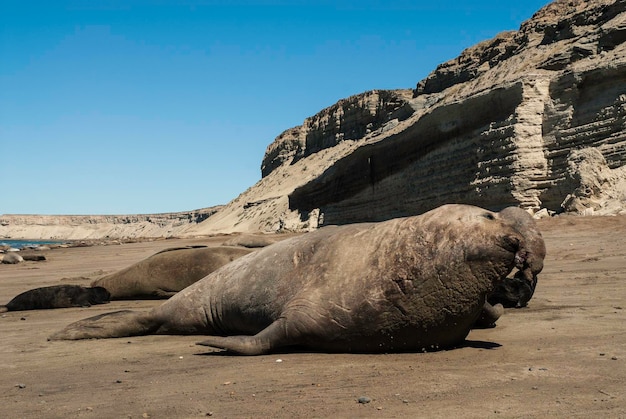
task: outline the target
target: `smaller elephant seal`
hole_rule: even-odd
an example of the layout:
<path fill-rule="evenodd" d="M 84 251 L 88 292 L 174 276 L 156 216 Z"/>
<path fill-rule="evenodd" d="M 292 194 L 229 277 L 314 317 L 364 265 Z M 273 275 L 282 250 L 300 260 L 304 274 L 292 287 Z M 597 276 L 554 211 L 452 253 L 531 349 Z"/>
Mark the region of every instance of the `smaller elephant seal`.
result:
<path fill-rule="evenodd" d="M 21 255 L 16 252 L 10 251 L 3 255 L 2 262 L 4 264 L 16 264 L 20 263 L 24 261 L 24 259 Z"/>
<path fill-rule="evenodd" d="M 21 293 L 4 306 L 0 305 L 0 312 L 62 308 L 75 307 L 88 307 L 92 305 L 99 304 L 108 303 L 110 299 L 110 295 L 108 291 L 101 287 L 85 287 L 77 285 L 58 285 L 38 288 Z"/>
<path fill-rule="evenodd" d="M 486 296 L 516 268 L 530 281 L 537 280 L 533 269 L 543 264 L 528 243 L 534 242 L 533 230 L 520 227 L 514 222 L 520 209 L 497 213 L 466 205 L 446 205 L 418 216 L 395 219 L 378 223 L 366 223 L 324 227 L 316 231 L 282 241 L 242 257 L 220 268 L 148 312 L 122 311 L 104 314 L 75 322 L 51 336 L 49 340 L 68 340 L 160 334 L 205 334 L 200 344 L 247 355 L 264 354 L 287 347 L 298 346 L 320 351 L 377 353 L 433 350 L 456 346 L 462 342 L 485 309 Z M 489 317 L 498 317 L 500 306 Z"/>
<path fill-rule="evenodd" d="M 43 255 L 29 254 L 25 254 L 24 253 L 23 258 L 25 261 L 45 261 L 46 259 L 47 258 Z"/>
<path fill-rule="evenodd" d="M 218 247 L 194 246 L 165 249 L 145 259 L 119 271 L 93 281 L 91 285 L 105 288 L 110 292 L 112 300 L 131 299 L 163 299 L 168 298 L 226 264 L 240 257 L 250 253 L 254 250 L 243 248 L 222 246 Z"/>

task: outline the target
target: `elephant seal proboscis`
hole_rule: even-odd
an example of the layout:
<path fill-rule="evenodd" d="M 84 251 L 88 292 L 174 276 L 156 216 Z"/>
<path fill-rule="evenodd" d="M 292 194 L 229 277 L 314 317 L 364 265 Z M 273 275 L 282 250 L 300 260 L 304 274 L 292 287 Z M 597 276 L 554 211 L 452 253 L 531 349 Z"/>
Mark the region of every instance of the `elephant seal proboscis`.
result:
<path fill-rule="evenodd" d="M 110 301 L 110 295 L 107 290 L 101 287 L 85 287 L 77 285 L 56 285 L 54 286 L 42 287 L 26 291 L 16 296 L 4 306 L 0 306 L 0 312 L 11 311 L 33 310 L 75 307 L 87 307 L 93 305 L 106 303 Z"/>
<path fill-rule="evenodd" d="M 51 340 L 121 337 L 151 334 L 207 334 L 200 344 L 248 355 L 264 354 L 283 347 L 300 346 L 314 350 L 348 352 L 382 352 L 431 350 L 458 345 L 463 341 L 482 311 L 487 294 L 515 268 L 523 272 L 525 277 L 534 278 L 538 272 L 532 272 L 536 256 L 528 245 L 532 239 L 508 217 L 476 207 L 465 205 L 445 205 L 421 215 L 382 222 L 328 227 L 280 242 L 238 259 L 183 290 L 163 304 L 147 312 L 119 311 L 81 320 L 52 335 Z"/>
<path fill-rule="evenodd" d="M 110 292 L 112 300 L 147 298 L 168 298 L 226 264 L 253 251 L 252 249 L 222 246 L 218 247 L 191 246 L 166 249 L 119 271 L 93 281 L 90 286 L 98 286 L 106 288 Z"/>
<path fill-rule="evenodd" d="M 517 208 L 511 207 L 501 211 L 501 215 L 514 222 L 514 227 L 520 230 L 525 231 L 528 238 L 528 246 L 536 256 L 531 262 L 530 271 L 525 272 L 519 271 L 515 274 L 513 278 L 506 278 L 502 281 L 496 284 L 494 291 L 488 296 L 488 303 L 494 305 L 500 304 L 504 307 L 511 308 L 513 307 L 518 308 L 527 306 L 528 302 L 533 296 L 537 284 L 536 275 L 532 278 L 527 276 L 527 272 L 540 272 L 543 268 L 543 263 L 546 253 L 546 248 L 541 234 L 532 216 L 525 211 L 521 211 Z"/>

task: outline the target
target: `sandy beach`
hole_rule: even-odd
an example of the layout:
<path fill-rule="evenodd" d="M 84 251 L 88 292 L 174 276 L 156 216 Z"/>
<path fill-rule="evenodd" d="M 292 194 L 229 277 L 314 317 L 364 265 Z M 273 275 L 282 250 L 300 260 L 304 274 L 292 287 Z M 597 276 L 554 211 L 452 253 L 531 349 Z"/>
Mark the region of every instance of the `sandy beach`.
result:
<path fill-rule="evenodd" d="M 426 417 L 430 418 L 477 417 L 626 417 L 626 400 L 623 382 L 626 370 L 626 217 L 582 217 L 566 216 L 539 221 L 549 251 L 535 296 L 526 309 L 509 309 L 493 329 L 471 331 L 464 347 L 438 352 L 371 355 L 333 354 L 301 352 L 249 357 L 228 355 L 195 345 L 198 336 L 151 336 L 101 340 L 48 342 L 46 338 L 69 323 L 90 316 L 121 309 L 147 310 L 161 301 L 119 301 L 94 307 L 3 313 L 0 318 L 0 416 L 7 418 L 67 418 L 320 417 Z M 190 244 L 220 245 L 227 237 L 176 239 L 103 246 L 45 250 L 46 261 L 0 266 L 0 302 L 5 303 L 20 292 L 36 287 L 66 283 L 88 285 L 93 279 L 132 264 L 164 248 Z M 359 403 L 358 397 L 367 397 L 369 403 Z"/>

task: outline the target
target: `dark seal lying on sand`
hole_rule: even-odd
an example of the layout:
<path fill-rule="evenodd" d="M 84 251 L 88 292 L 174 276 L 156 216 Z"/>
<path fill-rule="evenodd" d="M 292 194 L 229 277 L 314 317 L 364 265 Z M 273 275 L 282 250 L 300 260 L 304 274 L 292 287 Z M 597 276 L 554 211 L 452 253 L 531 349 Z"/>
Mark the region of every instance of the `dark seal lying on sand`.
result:
<path fill-rule="evenodd" d="M 0 305 L 0 312 L 59 308 L 78 307 L 87 307 L 93 305 L 106 303 L 110 301 L 110 295 L 108 291 L 101 287 L 86 287 L 75 285 L 56 285 L 29 290 L 22 293 L 13 298 L 10 302 L 3 306 Z"/>
<path fill-rule="evenodd" d="M 446 205 L 421 215 L 382 222 L 330 227 L 280 242 L 238 259 L 183 290 L 163 304 L 146 313 L 127 311 L 104 314 L 76 322 L 51 336 L 50 340 L 101 338 L 154 334 L 199 334 L 208 335 L 201 344 L 249 355 L 264 354 L 280 348 L 297 345 L 316 350 L 350 352 L 422 351 L 454 346 L 462 342 L 482 312 L 488 294 L 516 267 L 529 282 L 536 282 L 538 257 L 530 245 L 542 239 L 533 236 L 537 230 L 524 228 L 514 220 L 523 210 L 496 213 L 468 205 Z"/>

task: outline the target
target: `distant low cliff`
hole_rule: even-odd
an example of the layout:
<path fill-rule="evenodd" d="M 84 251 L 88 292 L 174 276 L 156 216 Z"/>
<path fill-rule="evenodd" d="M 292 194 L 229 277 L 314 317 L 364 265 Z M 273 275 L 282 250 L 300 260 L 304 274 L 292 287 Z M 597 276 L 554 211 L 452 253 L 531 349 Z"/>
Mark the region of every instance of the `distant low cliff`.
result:
<path fill-rule="evenodd" d="M 133 215 L 0 215 L 0 238 L 25 239 L 60 239 L 73 240 L 96 239 L 147 238 L 168 237 L 185 235 L 187 230 L 204 221 L 218 211 L 221 207 L 213 207 L 193 211 L 172 213 Z"/>

